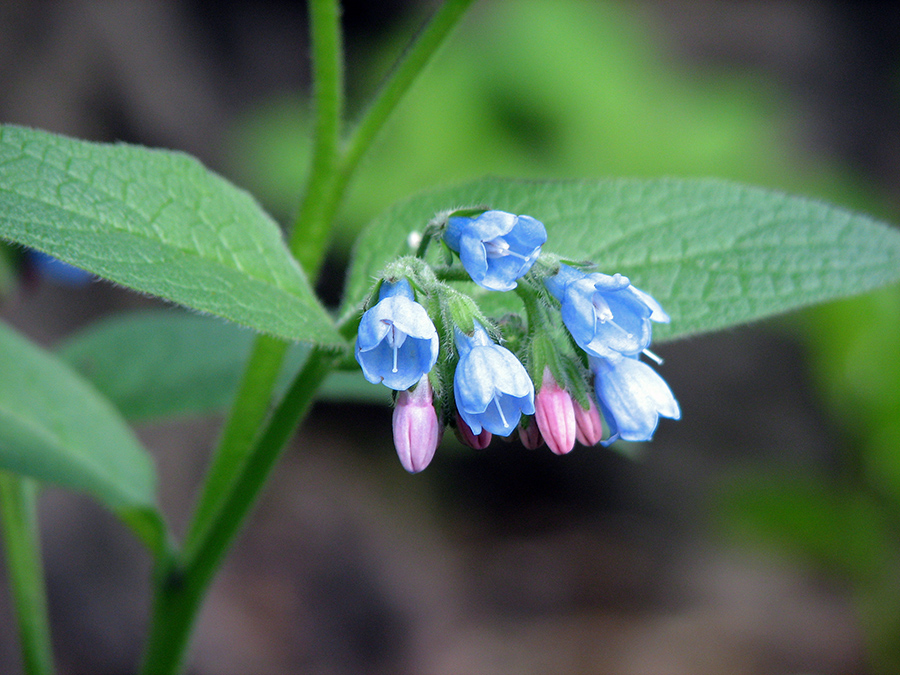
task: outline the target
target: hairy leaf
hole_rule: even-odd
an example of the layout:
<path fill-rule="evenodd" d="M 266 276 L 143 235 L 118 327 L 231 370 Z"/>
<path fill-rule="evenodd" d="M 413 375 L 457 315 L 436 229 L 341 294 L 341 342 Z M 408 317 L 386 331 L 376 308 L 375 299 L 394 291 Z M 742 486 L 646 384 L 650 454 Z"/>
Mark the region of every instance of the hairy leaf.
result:
<path fill-rule="evenodd" d="M 149 149 L 132 145 L 91 143 L 15 126 L 1 126 L 0 131 L 0 237 L 38 249 L 114 282 L 231 320 L 235 322 L 286 339 L 338 345 L 342 343 L 326 313 L 312 291 L 302 271 L 285 246 L 278 226 L 248 194 L 202 166 L 199 162 L 183 153 Z"/>
<path fill-rule="evenodd" d="M 653 332 L 661 340 L 719 329 L 762 318 L 810 304 L 865 291 L 900 280 L 900 231 L 873 220 L 824 203 L 718 180 L 680 179 L 531 182 L 484 178 L 461 186 L 424 193 L 396 206 L 370 224 L 357 242 L 349 274 L 344 315 L 355 311 L 376 274 L 394 255 L 414 253 L 407 240 L 409 233 L 421 230 L 436 211 L 471 205 L 481 205 L 535 217 L 545 223 L 549 239 L 544 249 L 576 261 L 591 260 L 604 273 L 620 272 L 657 299 L 672 317 L 671 325 L 658 325 Z M 522 308 L 512 293 L 485 293 L 479 289 L 475 294 L 486 311 L 493 315 Z"/>
<path fill-rule="evenodd" d="M 132 526 L 150 547 L 158 551 L 163 544 L 163 525 L 156 507 L 156 474 L 151 459 L 111 404 L 66 365 L 1 323 L 0 326 L 0 468 L 44 482 L 53 483 L 90 494 L 115 511 Z"/>

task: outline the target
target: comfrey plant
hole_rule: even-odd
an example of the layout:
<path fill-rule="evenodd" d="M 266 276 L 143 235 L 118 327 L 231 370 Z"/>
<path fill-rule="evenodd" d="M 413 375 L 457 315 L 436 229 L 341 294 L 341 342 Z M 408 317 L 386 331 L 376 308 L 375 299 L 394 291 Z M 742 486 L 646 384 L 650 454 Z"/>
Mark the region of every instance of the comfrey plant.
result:
<path fill-rule="evenodd" d="M 448 0 L 441 5 L 354 125 L 344 115 L 342 50 L 338 0 L 309 0 L 315 110 L 313 154 L 297 217 L 282 230 L 252 197 L 181 152 L 87 142 L 17 126 L 0 126 L 0 236 L 5 242 L 42 252 L 100 278 L 191 309 L 112 317 L 72 337 L 51 354 L 3 323 L 0 329 L 0 514 L 25 670 L 34 675 L 54 671 L 34 508 L 40 485 L 53 484 L 86 493 L 116 513 L 145 546 L 154 563 L 152 608 L 141 671 L 157 675 L 183 671 L 193 626 L 213 578 L 295 429 L 319 394 L 346 399 L 369 396 L 374 385 L 346 378 L 351 371 L 394 391 L 393 434 L 402 467 L 416 473 L 430 464 L 447 425 L 470 447 L 485 448 L 497 434 L 565 456 L 576 445 L 650 440 L 661 417 L 679 419 L 679 404 L 653 365 L 652 343 L 728 327 L 900 280 L 900 234 L 891 227 L 829 205 L 723 181 L 670 179 L 537 182 L 486 178 L 413 196 L 372 220 L 356 239 L 339 308 L 326 308 L 313 290 L 346 188 L 373 141 L 409 87 L 464 13 L 471 0 Z M 172 414 L 223 411 L 228 413 L 183 539 L 175 536 L 158 504 L 155 463 L 128 423 Z"/>
<path fill-rule="evenodd" d="M 534 449 L 545 443 L 560 456 L 572 451 L 576 438 L 585 445 L 608 444 L 619 438 L 630 441 L 650 440 L 661 416 L 679 420 L 680 408 L 665 381 L 638 357 L 643 353 L 658 361 L 649 350 L 652 321 L 669 323 L 669 317 L 651 296 L 633 286 L 623 275 L 588 274 L 541 250 L 548 238 L 544 224 L 532 217 L 495 210 L 465 209 L 439 215 L 429 225 L 427 237 L 441 240 L 458 258 L 470 280 L 487 291 L 515 292 L 523 298 L 526 316 L 504 317 L 517 347 L 516 354 L 496 342 L 502 331 L 479 311 L 475 302 L 438 279 L 459 276 L 453 265 L 435 271 L 423 260 L 429 241 L 422 241 L 416 258 L 396 260 L 378 283 L 378 302 L 363 313 L 358 330 L 356 357 L 367 380 L 400 392 L 394 415 L 395 444 L 403 466 L 410 472 L 422 471 L 434 456 L 443 420 L 454 426 L 461 441 L 475 448 L 485 448 L 493 435 L 508 437 L 517 429 L 524 445 Z M 430 306 L 444 333 L 440 338 L 425 306 Z M 434 375 L 427 377 L 438 362 L 440 343 L 448 346 Z M 416 302 L 411 283 L 421 290 L 423 304 Z M 605 442 L 598 405 L 609 431 Z M 411 432 L 413 418 L 421 425 Z"/>

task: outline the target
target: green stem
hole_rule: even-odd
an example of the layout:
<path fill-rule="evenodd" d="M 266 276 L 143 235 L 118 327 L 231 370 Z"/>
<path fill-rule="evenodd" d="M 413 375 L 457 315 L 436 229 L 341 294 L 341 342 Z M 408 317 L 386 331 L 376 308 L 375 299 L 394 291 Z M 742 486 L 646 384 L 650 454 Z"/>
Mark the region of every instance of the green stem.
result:
<path fill-rule="evenodd" d="M 30 675 L 51 675 L 54 669 L 41 557 L 36 509 L 36 485 L 31 481 L 6 472 L 0 472 L 0 511 L 8 571 L 17 618 L 24 672 Z"/>
<path fill-rule="evenodd" d="M 291 232 L 289 248 L 313 281 L 317 276 L 329 242 L 334 213 L 343 191 L 334 185 L 335 166 L 338 162 L 344 96 L 343 55 L 340 26 L 340 11 L 337 0 L 309 0 L 314 93 L 316 110 L 315 139 L 311 169 L 306 191 Z"/>
<path fill-rule="evenodd" d="M 377 135 L 412 84 L 447 37 L 474 0 L 448 0 L 440 8 L 405 53 L 349 138 L 330 178 L 316 184 L 314 188 L 323 190 L 318 211 L 302 208 L 298 222 L 305 217 L 311 218 L 305 229 L 295 226 L 290 241 L 291 250 L 298 254 L 308 246 L 304 232 L 328 232 L 327 227 L 333 222 L 347 187 L 360 161 L 371 146 Z M 317 249 L 305 255 L 308 260 L 318 256 L 310 268 L 318 271 L 327 241 L 323 237 L 316 240 Z"/>
<path fill-rule="evenodd" d="M 250 444 L 251 430 L 261 427 L 283 353 L 265 338 L 257 340 L 248 371 L 233 409 L 194 521 L 182 564 L 158 568 L 151 628 L 142 668 L 146 674 L 176 673 L 182 669 L 190 633 L 207 588 L 282 451 L 291 433 L 309 408 L 316 391 L 338 357 L 316 349 L 260 435 Z M 316 137 L 310 174 L 302 203 L 288 242 L 290 249 L 313 282 L 317 278 L 340 202 L 358 163 L 407 89 L 473 0 L 448 0 L 405 56 L 340 155 L 338 151 L 343 103 L 343 69 L 338 0 L 309 0 L 316 104 Z M 224 489 L 224 498 L 211 493 Z M 233 459 L 238 458 L 239 466 L 233 467 Z"/>
<path fill-rule="evenodd" d="M 265 430 L 254 443 L 238 482 L 233 483 L 221 505 L 211 526 L 202 532 L 192 555 L 186 558 L 180 567 L 160 570 L 149 640 L 141 672 L 147 675 L 159 675 L 181 672 L 192 627 L 211 580 L 282 453 L 293 431 L 308 411 L 319 385 L 330 372 L 335 356 L 315 349 L 304 367 L 273 414 Z"/>
<path fill-rule="evenodd" d="M 340 167 L 341 173 L 348 179 L 375 138 L 412 84 L 455 27 L 474 0 L 447 0 L 439 9 L 428 24 L 410 46 L 404 56 L 398 63 L 348 140 Z"/>
<path fill-rule="evenodd" d="M 263 423 L 269 411 L 269 404 L 284 357 L 289 345 L 281 340 L 261 334 L 256 339 L 228 419 L 212 461 L 186 538 L 185 548 L 188 553 L 193 549 L 202 531 L 208 527 L 230 485 L 239 474 L 256 433 Z"/>

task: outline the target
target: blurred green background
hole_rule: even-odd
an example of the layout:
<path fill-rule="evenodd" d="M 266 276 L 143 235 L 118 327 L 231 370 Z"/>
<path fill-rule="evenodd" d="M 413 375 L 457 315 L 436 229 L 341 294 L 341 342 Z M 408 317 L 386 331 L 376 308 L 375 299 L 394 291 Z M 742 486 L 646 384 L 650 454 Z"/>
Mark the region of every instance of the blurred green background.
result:
<path fill-rule="evenodd" d="M 474 605 L 501 615 L 501 628 L 474 635 L 437 621 L 403 650 L 357 646 L 358 656 L 314 646 L 324 628 L 306 628 L 297 672 L 351 672 L 363 665 L 375 672 L 496 672 L 533 672 L 605 672 L 694 672 L 899 672 L 900 660 L 900 289 L 893 288 L 731 333 L 662 347 L 669 378 L 685 412 L 679 425 L 663 425 L 637 463 L 583 450 L 566 464 L 505 453 L 500 460 L 450 451 L 420 478 L 394 477 L 389 438 L 352 437 L 380 454 L 374 479 L 387 481 L 389 496 L 429 510 L 423 536 L 455 541 L 464 562 L 491 559 L 489 552 L 555 547 L 563 533 L 563 556 L 582 545 L 567 538 L 572 522 L 583 523 L 590 537 L 618 537 L 639 551 L 650 540 L 648 571 L 661 570 L 677 545 L 725 547 L 793 565 L 851 608 L 839 640 L 822 628 L 824 646 L 798 634 L 731 642 L 694 654 L 675 647 L 690 615 L 684 597 L 633 580 L 632 556 L 596 568 L 627 574 L 621 586 L 644 599 L 636 604 L 581 578 L 565 587 L 595 598 L 586 605 L 508 599 Z M 590 2 L 583 0 L 498 0 L 479 2 L 395 114 L 352 184 L 320 290 L 334 304 L 354 235 L 368 220 L 394 202 L 421 189 L 489 174 L 533 178 L 624 176 L 717 176 L 817 197 L 897 222 L 900 160 L 900 13 L 889 3 L 851 4 Z M 0 64 L 12 86 L 0 95 L 2 119 L 100 140 L 126 140 L 186 149 L 252 192 L 284 223 L 296 208 L 311 149 L 303 10 L 298 3 L 161 3 L 157 8 L 72 2 L 55 11 L 42 3 L 14 3 L 7 13 Z M 379 9 L 366 3 L 346 3 L 349 107 L 356 115 L 434 4 L 393 1 Z M 683 623 L 619 635 L 620 660 L 593 660 L 581 639 L 568 634 L 544 657 L 508 654 L 532 642 L 520 626 L 571 626 L 567 617 L 613 609 L 646 617 L 648 627 L 676 615 Z M 148 301 L 81 295 L 79 302 L 101 304 L 66 321 L 25 307 L 28 292 L 15 291 L 10 264 L 0 259 L 4 317 L 48 343 L 99 315 Z M 390 642 L 394 634 L 381 615 L 359 618 L 347 607 L 333 611 L 335 641 L 357 629 Z M 517 595 L 488 573 L 488 582 L 460 581 L 457 594 Z M 356 580 L 373 575 L 346 562 L 345 551 L 326 547 L 315 553 Z M 710 619 L 684 633 L 687 642 L 723 638 Z M 787 611 L 774 601 L 754 606 L 763 625 Z M 635 657 L 641 637 L 657 639 L 648 661 Z M 196 672 L 216 672 L 216 659 L 201 650 Z M 16 26 L 43 36 L 34 47 L 22 44 Z M 385 408 L 357 408 L 354 416 L 389 418 Z M 346 411 L 325 407 L 320 413 L 342 424 Z M 387 590 L 389 607 L 414 600 Z M 760 581 L 756 595 L 778 594 L 777 587 Z M 279 647 L 263 641 L 280 673 Z M 311 597 L 327 595 L 313 573 Z M 437 625 L 457 638 L 436 639 Z M 390 616 L 419 616 L 403 608 Z"/>

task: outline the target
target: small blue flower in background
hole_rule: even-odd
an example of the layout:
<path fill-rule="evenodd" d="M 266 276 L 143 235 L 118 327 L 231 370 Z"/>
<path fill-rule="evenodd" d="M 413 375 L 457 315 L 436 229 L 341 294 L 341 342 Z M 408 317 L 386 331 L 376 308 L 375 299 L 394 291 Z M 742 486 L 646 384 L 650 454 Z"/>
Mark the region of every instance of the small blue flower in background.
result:
<path fill-rule="evenodd" d="M 435 365 L 439 347 L 439 338 L 434 325 L 423 306 L 415 302 L 413 290 L 406 278 L 392 284 L 385 281 L 381 287 L 378 303 L 364 314 L 360 322 L 355 353 L 366 379 L 373 383 L 381 383 L 390 388 L 398 391 L 407 390 L 418 382 Z"/>
<path fill-rule="evenodd" d="M 46 253 L 32 249 L 28 249 L 27 256 L 28 261 L 33 267 L 39 276 L 61 285 L 73 287 L 82 287 L 90 283 L 93 277 L 91 273 L 62 261 Z"/>
<path fill-rule="evenodd" d="M 517 287 L 516 280 L 528 272 L 540 254 L 541 248 L 547 239 L 546 229 L 542 223 L 529 216 L 518 216 L 501 211 L 489 210 L 474 218 L 457 216 L 449 219 L 444 240 L 450 248 L 458 253 L 463 266 L 477 284 L 489 290 L 508 291 Z"/>
<path fill-rule="evenodd" d="M 616 357 L 608 359 L 590 357 L 589 362 L 595 377 L 595 394 L 609 429 L 610 437 L 602 444 L 607 445 L 619 438 L 628 441 L 646 441 L 651 439 L 661 416 L 673 419 L 680 419 L 680 408 L 665 380 L 649 366 L 636 358 Z"/>
<path fill-rule="evenodd" d="M 558 274 L 545 280 L 548 290 L 560 301 L 563 321 L 577 344 L 591 356 L 609 358 L 620 356 L 636 356 L 649 346 L 651 339 L 651 321 L 668 323 L 669 317 L 652 297 L 631 285 L 629 279 L 620 274 L 610 275 L 596 273 L 588 275 L 563 263 Z"/>
<path fill-rule="evenodd" d="M 454 389 L 457 411 L 476 437 L 485 429 L 496 435 L 509 436 L 517 427 L 521 414 L 534 414 L 534 386 L 522 363 L 508 350 L 494 343 L 482 326 L 475 322 L 475 333 L 471 338 L 456 330 L 456 342 L 460 356 L 454 377 Z"/>

